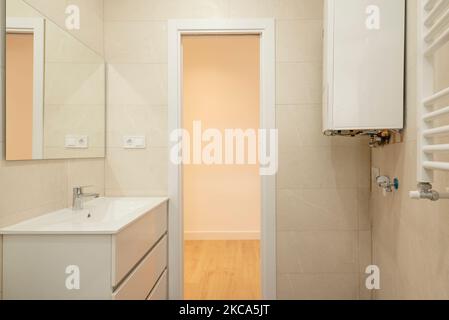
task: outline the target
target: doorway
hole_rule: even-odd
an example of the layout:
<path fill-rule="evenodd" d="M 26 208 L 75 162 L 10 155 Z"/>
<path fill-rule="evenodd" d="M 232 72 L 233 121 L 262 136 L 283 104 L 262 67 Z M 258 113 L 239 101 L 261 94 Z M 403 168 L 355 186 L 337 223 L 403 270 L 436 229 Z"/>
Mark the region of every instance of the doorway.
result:
<path fill-rule="evenodd" d="M 198 138 L 192 135 L 196 131 L 202 133 L 202 156 L 209 155 L 212 160 L 204 159 L 197 163 L 183 164 L 183 173 L 184 257 L 184 298 L 188 300 L 261 300 L 260 279 L 260 246 L 261 192 L 258 162 L 224 163 L 223 137 L 229 129 L 238 128 L 243 132 L 256 132 L 259 128 L 260 110 L 260 34 L 240 35 L 186 35 L 182 37 L 182 94 L 183 128 L 187 130 L 192 141 Z M 248 160 L 250 137 L 245 138 L 242 156 Z M 208 131 L 221 137 L 220 141 L 204 141 Z M 220 143 L 222 147 L 207 154 L 205 147 L 213 147 L 213 143 Z M 232 159 L 236 159 L 236 142 L 233 135 L 232 143 Z M 191 143 L 189 153 L 194 154 L 196 146 Z"/>
<path fill-rule="evenodd" d="M 187 125 L 194 126 L 186 113 L 183 96 L 184 62 L 184 54 L 182 44 L 184 39 L 204 39 L 211 38 L 216 40 L 228 37 L 230 41 L 237 39 L 255 39 L 258 47 L 259 82 L 255 84 L 259 86 L 258 119 L 254 118 L 258 123 L 258 129 L 275 130 L 275 82 L 274 21 L 270 19 L 256 19 L 252 20 L 173 20 L 169 22 L 169 132 L 172 133 Z M 255 287 L 259 286 L 259 296 L 246 295 L 240 298 L 250 298 L 276 299 L 276 260 L 275 241 L 276 235 L 275 212 L 275 175 L 259 175 L 253 186 L 258 204 L 257 208 L 249 211 L 258 213 L 260 230 L 242 230 L 219 228 L 208 232 L 202 225 L 203 231 L 187 233 L 186 239 L 193 237 L 214 238 L 234 237 L 242 241 L 239 249 L 237 245 L 235 251 L 242 253 L 243 258 L 253 255 L 257 265 L 253 270 L 259 269 L 260 277 L 255 282 Z M 188 175 L 204 169 L 203 176 L 206 182 L 210 174 L 205 174 L 209 168 L 198 167 L 191 171 L 182 164 L 169 160 L 169 195 L 170 199 L 169 220 L 169 291 L 170 299 L 184 299 L 184 267 L 184 258 L 185 254 L 184 239 L 185 227 L 192 226 L 185 215 L 186 206 L 192 205 L 192 194 L 185 194 L 185 183 L 189 180 Z M 224 242 L 205 243 L 204 249 L 216 252 L 229 245 L 224 239 Z M 170 134 L 170 149 L 172 154 L 173 149 L 180 144 L 181 137 L 177 140 Z M 205 130 L 221 126 L 212 121 L 212 125 L 202 124 Z M 224 176 L 229 168 L 222 168 L 213 174 Z M 212 208 L 221 202 L 209 198 Z M 256 249 L 248 249 L 252 240 Z M 197 242 L 193 244 L 195 252 L 197 247 L 201 243 Z M 205 184 L 199 184 L 198 189 L 205 188 Z M 241 114 L 235 119 L 242 120 Z M 259 174 L 263 166 L 259 164 Z M 258 245 L 258 237 L 260 237 L 260 249 Z M 238 125 L 243 129 L 248 126 Z M 247 177 L 244 181 L 252 181 Z M 211 289 L 213 293 L 218 291 Z M 226 190 L 230 190 L 229 185 Z"/>
<path fill-rule="evenodd" d="M 44 70 L 45 51 L 44 46 L 44 19 L 40 18 L 21 17 L 21 18 L 6 18 L 5 49 L 5 80 L 6 99 L 5 103 L 6 131 L 6 160 L 41 159 L 43 146 Z"/>

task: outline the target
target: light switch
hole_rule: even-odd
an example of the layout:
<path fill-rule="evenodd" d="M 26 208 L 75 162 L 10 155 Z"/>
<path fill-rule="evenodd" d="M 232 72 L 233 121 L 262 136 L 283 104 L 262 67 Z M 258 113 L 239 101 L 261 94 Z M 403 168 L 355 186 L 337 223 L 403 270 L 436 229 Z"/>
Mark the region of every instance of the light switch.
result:
<path fill-rule="evenodd" d="M 144 136 L 124 136 L 123 139 L 123 145 L 125 149 L 145 149 L 146 147 L 146 137 Z"/>
<path fill-rule="evenodd" d="M 66 135 L 65 140 L 65 147 L 68 148 L 82 149 L 86 149 L 89 147 L 88 140 L 88 136 L 86 135 Z"/>

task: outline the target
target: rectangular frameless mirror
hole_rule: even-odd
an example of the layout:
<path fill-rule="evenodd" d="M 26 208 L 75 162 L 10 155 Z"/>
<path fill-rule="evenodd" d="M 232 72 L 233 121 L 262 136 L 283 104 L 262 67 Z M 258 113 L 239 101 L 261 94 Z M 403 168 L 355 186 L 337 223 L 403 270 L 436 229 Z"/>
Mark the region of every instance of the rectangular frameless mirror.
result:
<path fill-rule="evenodd" d="M 6 160 L 66 159 L 71 158 L 101 158 L 105 156 L 105 65 L 104 58 L 65 30 L 45 17 L 22 0 L 6 0 L 6 108 L 5 112 L 6 142 Z"/>

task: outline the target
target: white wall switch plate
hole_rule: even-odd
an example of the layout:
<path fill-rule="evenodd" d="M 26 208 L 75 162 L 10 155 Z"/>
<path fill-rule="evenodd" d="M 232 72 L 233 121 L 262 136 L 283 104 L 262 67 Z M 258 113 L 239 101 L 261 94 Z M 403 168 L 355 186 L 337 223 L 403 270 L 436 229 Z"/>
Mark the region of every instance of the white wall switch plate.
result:
<path fill-rule="evenodd" d="M 66 135 L 65 138 L 65 147 L 67 148 L 82 149 L 86 149 L 90 146 L 88 141 L 89 139 L 87 135 Z"/>
<path fill-rule="evenodd" d="M 146 147 L 146 137 L 144 136 L 124 136 L 123 139 L 123 147 L 126 149 L 145 149 Z"/>

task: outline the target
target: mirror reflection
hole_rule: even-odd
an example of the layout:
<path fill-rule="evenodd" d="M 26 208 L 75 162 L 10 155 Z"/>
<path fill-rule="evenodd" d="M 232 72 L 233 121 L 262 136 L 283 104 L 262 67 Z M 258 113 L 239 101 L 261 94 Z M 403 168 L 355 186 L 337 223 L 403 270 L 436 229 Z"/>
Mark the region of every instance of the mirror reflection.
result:
<path fill-rule="evenodd" d="M 21 0 L 7 0 L 6 45 L 6 108 L 5 112 L 6 124 L 6 160 L 25 160 L 105 157 L 105 59 L 66 31 Z"/>

